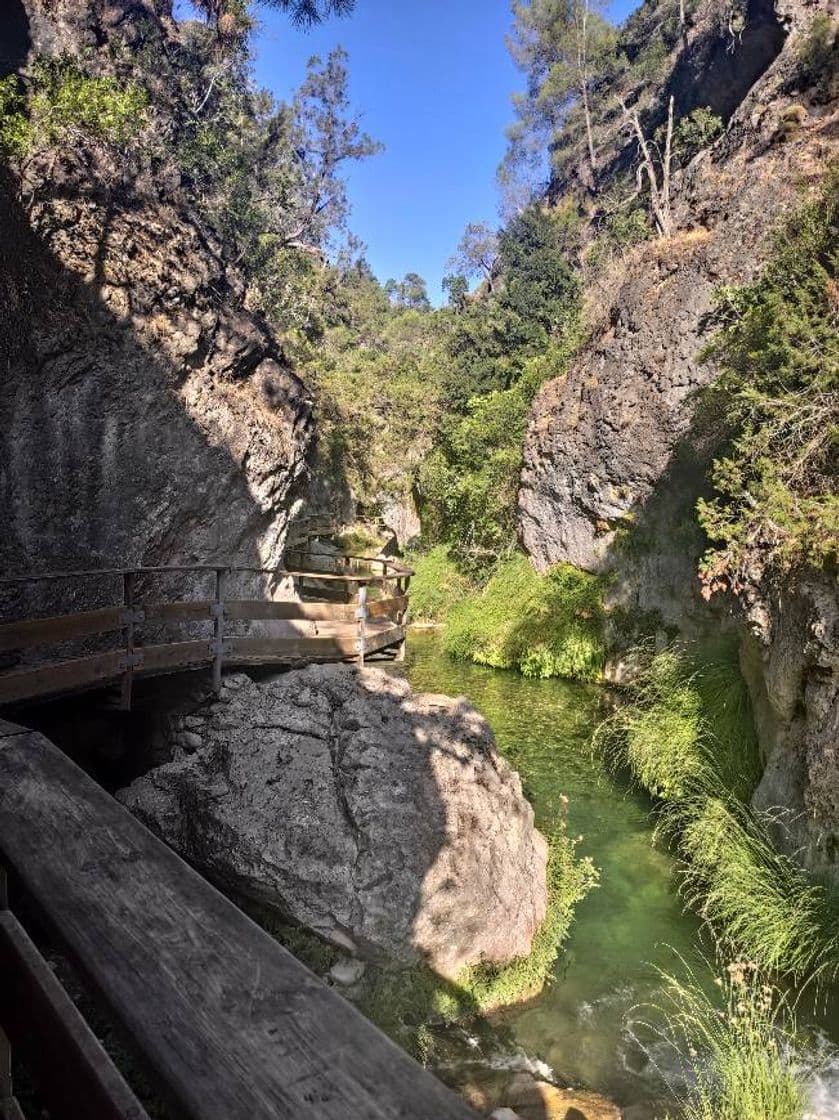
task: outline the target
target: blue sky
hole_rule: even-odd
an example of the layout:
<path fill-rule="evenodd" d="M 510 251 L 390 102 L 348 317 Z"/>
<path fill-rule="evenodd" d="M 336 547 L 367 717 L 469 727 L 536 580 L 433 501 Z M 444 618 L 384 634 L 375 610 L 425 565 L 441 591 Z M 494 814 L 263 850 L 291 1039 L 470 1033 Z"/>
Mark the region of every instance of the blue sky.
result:
<path fill-rule="evenodd" d="M 284 14 L 261 7 L 255 43 L 255 78 L 281 99 L 289 99 L 304 77 L 307 59 L 341 44 L 349 53 L 351 103 L 362 115 L 364 129 L 386 146 L 384 152 L 350 169 L 351 229 L 366 243 L 368 260 L 381 281 L 415 271 L 426 277 L 433 302 L 441 300 L 440 282 L 467 221 L 497 222 L 499 201 L 494 175 L 505 149 L 504 127 L 512 120 L 511 94 L 522 87 L 522 78 L 510 59 L 504 41 L 511 24 L 510 0 L 357 0 L 354 14 L 306 31 L 294 28 Z M 611 16 L 620 20 L 635 5 L 631 0 L 613 0 Z"/>

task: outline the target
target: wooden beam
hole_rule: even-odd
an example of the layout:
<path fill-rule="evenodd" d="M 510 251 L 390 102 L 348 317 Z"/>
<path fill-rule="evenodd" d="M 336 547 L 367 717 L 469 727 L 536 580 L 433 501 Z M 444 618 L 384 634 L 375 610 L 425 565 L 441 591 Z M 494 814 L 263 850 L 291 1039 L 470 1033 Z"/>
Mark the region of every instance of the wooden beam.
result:
<path fill-rule="evenodd" d="M 212 617 L 211 609 L 213 600 L 180 601 L 143 603 L 144 624 L 153 624 L 176 623 L 211 621 Z"/>
<path fill-rule="evenodd" d="M 30 699 L 86 689 L 120 676 L 125 656 L 124 651 L 119 650 L 61 662 L 45 664 L 37 667 L 0 672 L 0 704 L 10 704 Z"/>
<path fill-rule="evenodd" d="M 14 872 L 61 940 L 63 951 L 105 1002 L 118 1025 L 133 1042 L 180 1115 L 192 1120 L 475 1120 L 475 1113 L 430 1074 L 423 1070 L 145 828 L 45 738 L 34 733 L 0 739 L 0 858 Z"/>
<path fill-rule="evenodd" d="M 0 910 L 0 972 L 4 980 L 0 988 L 0 1020 L 43 1100 L 56 1120 L 70 1120 L 82 1116 L 87 1120 L 148 1120 L 147 1114 L 45 961 L 11 912 Z"/>
<path fill-rule="evenodd" d="M 302 620 L 351 622 L 354 617 L 354 607 L 338 603 L 327 603 L 287 601 L 231 600 L 225 602 L 225 616 L 230 619 L 245 620 Z"/>
<path fill-rule="evenodd" d="M 71 640 L 119 630 L 123 624 L 123 608 L 116 606 L 103 609 L 23 621 L 0 624 L 0 652 L 28 648 L 43 644 Z"/>
<path fill-rule="evenodd" d="M 206 639 L 144 646 L 141 648 L 142 658 L 138 672 L 143 674 L 166 673 L 206 664 L 215 660 L 210 637 Z"/>

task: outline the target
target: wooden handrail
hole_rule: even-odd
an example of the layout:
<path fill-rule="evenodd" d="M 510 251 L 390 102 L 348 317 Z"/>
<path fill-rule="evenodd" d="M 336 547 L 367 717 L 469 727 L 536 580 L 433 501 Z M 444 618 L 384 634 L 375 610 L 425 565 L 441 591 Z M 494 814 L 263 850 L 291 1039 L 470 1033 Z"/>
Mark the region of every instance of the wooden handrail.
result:
<path fill-rule="evenodd" d="M 121 683 L 121 707 L 130 709 L 135 678 L 212 666 L 213 685 L 218 691 L 225 666 L 296 665 L 311 662 L 354 661 L 363 666 L 366 655 L 402 656 L 404 652 L 404 622 L 408 607 L 408 591 L 412 570 L 382 558 L 375 558 L 384 566 L 381 574 L 220 565 L 176 565 L 153 567 L 96 569 L 2 577 L 6 585 L 42 580 L 89 579 L 105 576 L 121 578 L 120 603 L 92 610 L 0 623 L 0 653 L 121 633 L 120 647 L 81 653 L 49 664 L 31 664 L 0 671 L 0 706 L 94 687 L 118 679 Z M 214 597 L 194 600 L 146 600 L 138 596 L 137 576 L 197 573 L 214 575 Z M 227 578 L 236 573 L 286 575 L 309 596 L 309 600 L 227 599 Z M 212 623 L 213 633 L 205 638 L 150 644 L 142 641 L 143 631 L 150 626 L 195 624 Z M 256 621 L 299 623 L 309 628 L 284 635 L 251 637 L 230 631 L 228 623 Z M 369 588 L 378 589 L 381 598 L 367 598 Z M 345 591 L 328 591 L 330 585 Z"/>
<path fill-rule="evenodd" d="M 220 563 L 216 564 L 143 566 L 113 568 L 83 569 L 20 574 L 0 577 L 0 585 L 11 585 L 92 577 L 121 577 L 127 574 L 148 575 L 161 574 L 212 573 L 222 569 L 229 573 L 260 574 L 295 577 L 334 578 L 352 582 L 369 582 L 371 576 L 349 573 L 331 573 L 310 569 L 299 569 L 284 567 L 262 567 Z M 400 576 L 414 576 L 413 570 L 390 559 L 357 557 L 343 554 L 339 557 L 324 557 L 324 559 L 352 559 L 384 563 L 395 571 L 393 577 L 374 577 L 391 579 Z"/>

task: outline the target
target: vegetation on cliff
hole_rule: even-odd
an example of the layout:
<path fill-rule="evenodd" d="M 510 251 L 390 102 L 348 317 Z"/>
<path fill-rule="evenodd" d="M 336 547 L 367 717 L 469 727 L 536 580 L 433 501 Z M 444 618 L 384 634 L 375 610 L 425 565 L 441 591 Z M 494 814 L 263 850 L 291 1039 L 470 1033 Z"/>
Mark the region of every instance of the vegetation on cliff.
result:
<path fill-rule="evenodd" d="M 802 208 L 779 233 L 773 260 L 758 280 L 745 287 L 720 289 L 715 314 L 720 327 L 707 355 L 720 366 L 721 375 L 707 395 L 729 428 L 728 451 L 715 461 L 712 476 L 716 497 L 699 503 L 699 519 L 713 545 L 702 561 L 702 578 L 709 593 L 728 586 L 737 592 L 766 573 L 782 574 L 802 565 L 822 567 L 839 559 L 839 214 L 839 174 L 833 175 L 821 196 Z"/>

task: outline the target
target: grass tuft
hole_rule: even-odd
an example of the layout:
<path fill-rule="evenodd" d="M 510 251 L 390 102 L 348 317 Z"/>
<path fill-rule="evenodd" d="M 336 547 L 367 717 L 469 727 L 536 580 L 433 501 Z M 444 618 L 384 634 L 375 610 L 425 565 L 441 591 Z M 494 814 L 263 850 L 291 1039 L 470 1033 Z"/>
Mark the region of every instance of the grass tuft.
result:
<path fill-rule="evenodd" d="M 728 965 L 718 983 L 722 993 L 722 1005 L 707 995 L 690 970 L 686 981 L 662 972 L 665 1005 L 661 1009 L 668 1026 L 667 1037 L 678 1054 L 689 1058 L 688 1087 L 680 1103 L 681 1120 L 801 1120 L 806 1106 L 806 1092 L 797 1057 L 795 1017 L 785 997 L 767 981 L 754 962 L 738 960 Z"/>
<path fill-rule="evenodd" d="M 738 669 L 734 646 L 721 646 L 690 658 L 684 649 L 672 648 L 654 655 L 627 702 L 595 731 L 594 745 L 613 766 L 627 767 L 638 784 L 660 799 L 660 829 L 672 841 L 682 859 L 682 890 L 689 904 L 706 920 L 721 947 L 730 953 L 743 953 L 765 970 L 799 978 L 833 978 L 839 971 L 839 898 L 773 845 L 765 818 L 752 811 L 748 804 L 760 773 L 760 762 L 746 688 Z"/>
<path fill-rule="evenodd" d="M 548 842 L 549 850 L 547 872 L 548 904 L 545 919 L 533 939 L 530 953 L 503 966 L 471 965 L 458 978 L 458 982 L 482 1012 L 521 1002 L 537 994 L 550 982 L 555 965 L 572 923 L 576 907 L 598 883 L 598 872 L 589 857 L 579 858 L 576 853 L 577 841 L 569 837 L 564 827 L 553 833 Z"/>
<path fill-rule="evenodd" d="M 567 565 L 558 565 L 543 575 L 538 574 L 524 555 L 514 554 L 499 563 L 484 589 L 465 597 L 453 607 L 447 619 L 444 647 L 452 656 L 497 668 L 515 668 L 525 676 L 543 678 L 559 676 L 586 681 L 599 679 L 602 675 L 606 654 L 604 635 L 603 580 Z"/>

